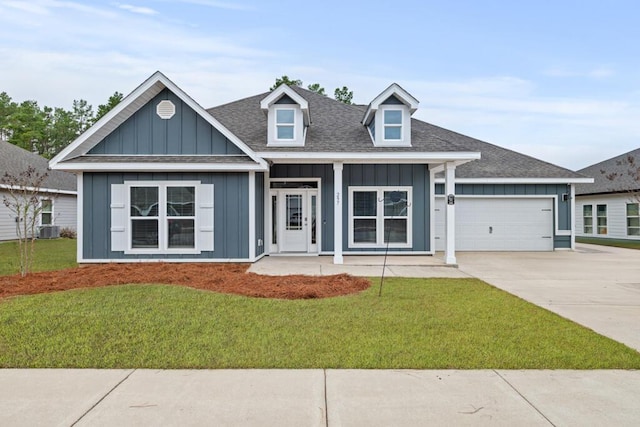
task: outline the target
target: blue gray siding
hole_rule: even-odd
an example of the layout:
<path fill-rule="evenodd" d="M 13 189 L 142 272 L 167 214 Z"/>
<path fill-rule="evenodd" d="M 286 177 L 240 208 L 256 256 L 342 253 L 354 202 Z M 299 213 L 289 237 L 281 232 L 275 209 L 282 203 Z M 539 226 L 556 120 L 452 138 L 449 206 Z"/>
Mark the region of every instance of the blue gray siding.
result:
<path fill-rule="evenodd" d="M 264 173 L 256 173 L 255 180 L 255 186 L 256 192 L 255 201 L 256 215 L 255 220 L 256 240 L 254 243 L 256 256 L 263 254 L 265 250 L 265 226 L 264 228 L 265 220 L 265 208 Z M 262 245 L 258 244 L 262 241 Z"/>
<path fill-rule="evenodd" d="M 348 244 L 348 190 L 348 186 L 413 186 L 413 248 L 392 249 L 395 251 L 429 251 L 429 231 L 429 175 L 426 166 L 422 165 L 375 164 L 359 165 L 346 164 L 343 171 L 343 223 L 344 229 L 342 246 L 344 251 L 384 251 L 380 248 L 367 248 L 349 249 Z M 333 166 L 329 164 L 298 165 L 276 164 L 271 169 L 271 178 L 321 178 L 321 184 L 322 252 L 330 252 L 334 250 L 334 205 Z"/>
<path fill-rule="evenodd" d="M 241 150 L 204 119 L 169 90 L 165 89 L 150 101 L 89 151 L 89 154 L 129 154 L 150 155 L 154 154 L 187 155 L 242 154 Z M 176 107 L 176 113 L 171 119 L 165 120 L 160 118 L 156 113 L 156 105 L 163 100 L 171 100 Z"/>
<path fill-rule="evenodd" d="M 513 195 L 546 195 L 558 197 L 558 211 L 556 216 L 558 223 L 553 225 L 559 230 L 569 231 L 571 228 L 572 219 L 570 213 L 570 200 L 563 201 L 563 194 L 570 194 L 570 187 L 565 184 L 456 184 L 455 190 L 457 195 L 479 195 L 490 196 Z M 554 235 L 554 248 L 570 248 L 570 236 L 562 236 Z M 436 184 L 436 194 L 444 194 L 444 184 Z"/>
<path fill-rule="evenodd" d="M 343 238 L 343 249 L 345 253 L 351 251 L 385 251 L 385 248 L 348 248 L 348 228 L 349 224 L 348 211 L 348 186 L 413 186 L 412 196 L 413 195 L 412 207 L 413 223 L 412 248 L 395 248 L 389 250 L 395 252 L 428 251 L 430 246 L 429 225 L 430 200 L 429 195 L 430 186 L 428 168 L 424 165 L 396 164 L 349 164 L 344 166 L 343 177 L 343 193 L 344 197 L 343 224 L 344 229 Z"/>
<path fill-rule="evenodd" d="M 248 226 L 249 222 L 248 205 L 248 173 L 242 173 L 85 173 L 83 179 L 84 190 L 83 195 L 83 258 L 87 260 L 96 259 L 165 259 L 169 258 L 240 259 L 248 259 Z M 126 255 L 122 252 L 111 252 L 111 217 L 110 212 L 111 184 L 121 184 L 125 181 L 137 181 L 139 180 L 192 180 L 214 185 L 214 251 L 193 255 L 166 254 L 150 255 Z"/>
<path fill-rule="evenodd" d="M 303 165 L 287 164 L 276 164 L 271 168 L 270 175 L 271 178 L 321 178 L 321 216 L 322 220 L 321 237 L 322 252 L 329 252 L 334 250 L 334 213 L 333 194 L 334 190 L 333 181 L 333 168 L 332 164 L 307 164 Z"/>

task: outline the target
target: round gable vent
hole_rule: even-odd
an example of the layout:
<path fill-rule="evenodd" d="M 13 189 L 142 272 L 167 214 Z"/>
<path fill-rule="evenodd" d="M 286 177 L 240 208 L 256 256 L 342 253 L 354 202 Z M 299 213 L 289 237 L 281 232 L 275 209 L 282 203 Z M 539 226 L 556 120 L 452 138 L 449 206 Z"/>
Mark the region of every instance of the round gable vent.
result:
<path fill-rule="evenodd" d="M 158 116 L 162 119 L 168 119 L 172 118 L 175 114 L 175 105 L 171 101 L 167 100 L 163 100 L 158 103 L 156 110 Z"/>

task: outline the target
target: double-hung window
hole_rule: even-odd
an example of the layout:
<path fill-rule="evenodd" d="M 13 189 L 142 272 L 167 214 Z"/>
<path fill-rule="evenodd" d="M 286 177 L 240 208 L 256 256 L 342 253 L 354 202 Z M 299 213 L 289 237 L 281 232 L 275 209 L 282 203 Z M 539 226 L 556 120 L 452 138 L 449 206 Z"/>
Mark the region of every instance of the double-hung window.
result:
<path fill-rule="evenodd" d="M 288 140 L 293 141 L 295 138 L 295 110 L 291 108 L 277 108 L 276 111 L 276 140 Z"/>
<path fill-rule="evenodd" d="M 639 203 L 629 203 L 626 205 L 627 227 L 627 236 L 640 236 L 640 218 Z"/>
<path fill-rule="evenodd" d="M 213 250 L 213 185 L 192 181 L 130 181 L 123 184 L 112 184 L 111 223 L 112 251 L 122 250 L 126 253 L 198 253 L 204 250 Z"/>
<path fill-rule="evenodd" d="M 403 111 L 399 109 L 388 109 L 383 111 L 384 136 L 384 140 L 395 141 L 402 140 L 402 129 Z"/>
<path fill-rule="evenodd" d="M 49 199 L 41 199 L 40 220 L 40 224 L 44 226 L 45 225 L 53 225 L 53 200 Z"/>
<path fill-rule="evenodd" d="M 349 187 L 349 247 L 399 247 L 411 247 L 411 240 L 412 192 L 410 187 Z"/>
<path fill-rule="evenodd" d="M 584 205 L 583 208 L 583 230 L 584 234 L 592 234 L 593 232 L 593 206 L 591 205 Z"/>
<path fill-rule="evenodd" d="M 607 205 L 598 205 L 596 210 L 597 214 L 597 234 L 602 235 L 607 235 Z"/>

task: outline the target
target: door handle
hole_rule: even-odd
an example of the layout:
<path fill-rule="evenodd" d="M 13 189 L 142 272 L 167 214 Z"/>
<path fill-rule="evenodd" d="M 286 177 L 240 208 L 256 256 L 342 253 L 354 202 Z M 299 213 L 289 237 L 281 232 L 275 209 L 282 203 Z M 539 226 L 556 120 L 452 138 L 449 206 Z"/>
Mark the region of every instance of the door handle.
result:
<path fill-rule="evenodd" d="M 489 226 L 489 234 L 492 234 L 493 230 L 493 227 L 491 226 Z"/>

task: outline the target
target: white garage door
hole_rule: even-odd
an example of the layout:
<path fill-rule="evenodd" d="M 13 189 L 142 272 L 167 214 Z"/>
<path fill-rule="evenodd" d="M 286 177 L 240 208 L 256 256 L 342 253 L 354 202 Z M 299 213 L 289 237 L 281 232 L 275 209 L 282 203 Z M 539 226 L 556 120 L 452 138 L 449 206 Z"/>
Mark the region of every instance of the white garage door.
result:
<path fill-rule="evenodd" d="M 470 198 L 456 197 L 456 251 L 553 251 L 553 199 L 549 198 Z M 445 238 L 444 228 L 445 202 L 444 198 L 440 197 L 436 199 L 435 225 L 436 231 L 435 241 L 436 250 L 444 250 Z"/>

